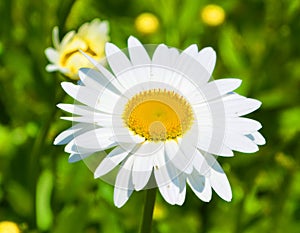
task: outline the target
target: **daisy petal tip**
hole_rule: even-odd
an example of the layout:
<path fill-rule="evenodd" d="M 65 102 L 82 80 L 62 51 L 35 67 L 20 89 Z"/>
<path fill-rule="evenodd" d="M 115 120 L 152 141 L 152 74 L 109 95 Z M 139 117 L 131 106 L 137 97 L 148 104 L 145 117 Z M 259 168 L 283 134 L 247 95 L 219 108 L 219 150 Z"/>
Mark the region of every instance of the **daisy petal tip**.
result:
<path fill-rule="evenodd" d="M 141 42 L 135 37 L 131 35 L 132 36 L 129 36 L 128 40 L 128 44 L 137 45 L 141 45 Z"/>
<path fill-rule="evenodd" d="M 50 47 L 49 47 L 45 49 L 44 52 L 48 59 L 49 53 L 50 53 L 52 52 L 50 51 L 54 49 Z"/>
<path fill-rule="evenodd" d="M 102 176 L 98 174 L 96 170 L 94 173 L 94 179 L 97 179 L 101 177 Z"/>
<path fill-rule="evenodd" d="M 108 42 L 105 44 L 105 51 L 107 56 L 111 55 L 118 52 L 119 50 L 119 49 L 115 44 Z"/>
<path fill-rule="evenodd" d="M 254 143 L 253 142 L 251 147 L 243 148 L 245 150 L 241 152 L 248 153 L 255 153 L 259 151 L 259 148 L 257 144 Z"/>
<path fill-rule="evenodd" d="M 58 70 L 59 69 L 56 65 L 50 64 L 48 64 L 45 69 L 47 72 L 53 72 Z"/>
<path fill-rule="evenodd" d="M 253 112 L 254 111 L 261 107 L 262 103 L 262 102 L 256 99 L 249 98 L 253 103 L 253 110 L 254 108 Z"/>
<path fill-rule="evenodd" d="M 232 193 L 229 193 L 228 196 L 225 196 L 221 198 L 227 202 L 231 202 L 232 200 Z"/>
<path fill-rule="evenodd" d="M 216 54 L 215 50 L 211 47 L 206 47 L 204 48 L 199 51 L 199 55 L 204 56 L 204 58 L 209 59 L 213 59 L 214 62 L 216 59 Z"/>
<path fill-rule="evenodd" d="M 117 196 L 114 192 L 114 203 L 117 208 L 119 208 L 123 207 L 128 200 L 130 195 L 118 195 L 117 193 Z M 127 190 L 128 193 L 131 190 Z"/>
<path fill-rule="evenodd" d="M 61 86 L 64 90 L 66 90 L 64 89 L 69 87 L 71 83 L 69 82 L 63 82 L 62 81 Z"/>
<path fill-rule="evenodd" d="M 64 104 L 60 103 L 56 105 L 57 108 L 62 109 Z"/>
<path fill-rule="evenodd" d="M 60 145 L 60 141 L 58 140 L 57 139 L 56 137 L 53 143 L 53 145 Z"/>
<path fill-rule="evenodd" d="M 122 206 L 126 203 L 124 202 L 125 203 L 114 202 L 115 206 L 118 208 L 124 207 Z"/>
<path fill-rule="evenodd" d="M 57 37 L 58 39 L 59 34 L 59 30 L 58 26 L 54 26 L 52 33 L 53 33 L 53 37 Z"/>
<path fill-rule="evenodd" d="M 235 86 L 235 90 L 236 89 L 241 86 L 242 82 L 242 80 L 237 78 L 230 78 L 231 81 L 234 82 Z"/>
<path fill-rule="evenodd" d="M 103 167 L 103 163 L 100 163 L 100 164 L 96 169 L 94 172 L 94 179 L 100 178 L 102 176 L 108 173 L 109 171 Z"/>
<path fill-rule="evenodd" d="M 176 205 L 181 206 L 184 204 L 185 200 L 185 198 L 180 198 L 182 199 L 177 200 Z"/>
<path fill-rule="evenodd" d="M 212 197 L 208 198 L 202 198 L 201 200 L 204 202 L 209 203 L 211 201 Z"/>
<path fill-rule="evenodd" d="M 210 47 L 205 47 L 203 50 L 209 53 L 211 53 L 211 55 L 216 55 L 216 52 L 215 51 L 212 47 L 208 46 Z"/>
<path fill-rule="evenodd" d="M 68 159 L 69 164 L 70 163 L 74 163 L 79 161 L 82 160 L 82 159 L 79 154 L 72 154 L 74 155 L 70 155 Z"/>
<path fill-rule="evenodd" d="M 259 145 L 265 145 L 266 144 L 266 140 L 262 135 L 260 138 L 259 144 L 257 143 Z"/>

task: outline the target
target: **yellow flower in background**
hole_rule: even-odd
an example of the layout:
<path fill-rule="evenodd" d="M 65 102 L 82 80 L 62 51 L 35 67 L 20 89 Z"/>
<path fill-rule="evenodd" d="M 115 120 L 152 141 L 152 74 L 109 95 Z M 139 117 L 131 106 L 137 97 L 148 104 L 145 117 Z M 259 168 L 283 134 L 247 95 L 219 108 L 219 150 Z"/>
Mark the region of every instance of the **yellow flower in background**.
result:
<path fill-rule="evenodd" d="M 86 67 L 92 67 L 92 65 L 85 57 L 80 51 L 80 50 L 92 57 L 98 62 L 102 60 L 105 56 L 104 51 L 104 47 L 105 43 L 109 40 L 108 31 L 109 33 L 109 26 L 107 21 L 100 21 L 100 19 L 95 19 L 88 23 L 83 24 L 79 29 L 77 33 L 73 31 L 68 32 L 64 37 L 60 43 L 59 38 L 59 32 L 57 26 L 53 30 L 53 42 L 54 48 L 47 48 L 45 51 L 46 56 L 51 63 L 46 66 L 46 70 L 49 72 L 58 71 L 62 73 L 72 79 L 79 80 L 78 73 L 79 68 Z"/>
<path fill-rule="evenodd" d="M 21 232 L 17 224 L 13 222 L 9 221 L 4 221 L 0 222 L 0 233 L 19 233 Z"/>
<path fill-rule="evenodd" d="M 149 13 L 142 13 L 136 18 L 135 23 L 136 30 L 144 34 L 150 34 L 154 33 L 158 30 L 159 26 L 159 21 L 157 17 L 153 14 Z"/>
<path fill-rule="evenodd" d="M 225 18 L 225 12 L 223 8 L 217 5 L 213 4 L 209 4 L 202 9 L 201 14 L 202 21 L 206 24 L 210 26 L 216 26 L 220 25 L 224 22 Z"/>
<path fill-rule="evenodd" d="M 167 216 L 167 212 L 163 205 L 162 205 L 158 203 L 156 203 L 154 207 L 153 215 L 153 219 L 157 220 L 161 220 L 165 218 Z"/>

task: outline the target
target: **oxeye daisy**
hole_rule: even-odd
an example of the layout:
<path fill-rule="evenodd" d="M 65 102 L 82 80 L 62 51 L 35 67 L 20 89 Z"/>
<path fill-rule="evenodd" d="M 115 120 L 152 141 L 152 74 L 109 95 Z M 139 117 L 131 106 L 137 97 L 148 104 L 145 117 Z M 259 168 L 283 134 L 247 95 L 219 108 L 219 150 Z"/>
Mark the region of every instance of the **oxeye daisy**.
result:
<path fill-rule="evenodd" d="M 109 67 L 105 67 L 90 57 L 86 56 L 94 65 L 96 69 L 86 68 L 80 69 L 79 74 L 81 85 L 77 85 L 67 82 L 62 82 L 62 88 L 77 102 L 73 104 L 59 104 L 58 107 L 75 115 L 63 119 L 72 121 L 74 125 L 57 136 L 54 144 L 66 144 L 65 151 L 70 153 L 69 162 L 75 162 L 90 156 L 96 156 L 100 150 L 108 153 L 95 168 L 94 173 L 95 178 L 102 177 L 114 170 L 117 174 L 114 182 L 114 204 L 119 207 L 125 204 L 134 190 L 138 191 L 144 189 L 157 187 L 163 197 L 168 203 L 182 205 L 185 199 L 186 183 L 202 201 L 210 201 L 212 194 L 212 188 L 223 200 L 230 201 L 232 197 L 231 189 L 227 178 L 222 168 L 216 160 L 217 156 L 233 157 L 233 150 L 248 153 L 256 152 L 265 141 L 263 137 L 258 131 L 262 126 L 259 122 L 242 116 L 247 114 L 259 108 L 262 102 L 239 95 L 233 91 L 240 86 L 242 80 L 229 78 L 212 81 L 211 79 L 216 60 L 216 55 L 213 49 L 208 47 L 199 51 L 197 45 L 192 45 L 181 52 L 174 48 L 170 48 L 163 44 L 158 45 L 151 56 L 142 44 L 135 38 L 131 36 L 128 40 L 128 56 L 112 43 L 106 43 L 105 50 Z"/>
<path fill-rule="evenodd" d="M 46 66 L 46 70 L 49 72 L 58 71 L 62 73 L 68 77 L 75 80 L 79 80 L 78 74 L 78 70 L 83 67 L 93 67 L 92 65 L 84 56 L 80 51 L 84 52 L 95 60 L 99 62 L 105 57 L 104 51 L 104 47 L 105 43 L 109 40 L 108 31 L 109 33 L 109 26 L 107 21 L 100 21 L 100 19 L 95 19 L 92 21 L 84 24 L 79 28 L 77 34 L 75 31 L 71 31 L 66 34 L 60 42 L 59 39 L 59 34 L 58 27 L 54 27 L 53 32 L 53 40 L 54 48 L 47 48 L 45 51 L 46 56 L 51 63 Z"/>

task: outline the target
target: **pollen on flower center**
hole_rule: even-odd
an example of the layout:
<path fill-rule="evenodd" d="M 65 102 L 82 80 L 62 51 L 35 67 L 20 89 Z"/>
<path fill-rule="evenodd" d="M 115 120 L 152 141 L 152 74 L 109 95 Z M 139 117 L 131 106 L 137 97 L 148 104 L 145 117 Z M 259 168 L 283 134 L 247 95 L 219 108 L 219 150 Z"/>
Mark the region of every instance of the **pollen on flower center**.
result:
<path fill-rule="evenodd" d="M 137 94 L 128 101 L 123 113 L 123 119 L 127 127 L 132 131 L 150 141 L 164 141 L 174 139 L 181 136 L 190 129 L 194 118 L 191 106 L 183 97 L 173 91 L 158 89 L 154 89 L 152 90 L 144 91 Z"/>

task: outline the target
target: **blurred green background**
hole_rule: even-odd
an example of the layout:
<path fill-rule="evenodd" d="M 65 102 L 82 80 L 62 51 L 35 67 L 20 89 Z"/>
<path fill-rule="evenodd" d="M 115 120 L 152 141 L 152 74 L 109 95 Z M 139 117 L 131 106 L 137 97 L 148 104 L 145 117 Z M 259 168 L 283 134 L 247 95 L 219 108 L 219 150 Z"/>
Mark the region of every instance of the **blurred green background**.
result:
<path fill-rule="evenodd" d="M 222 25 L 210 26 L 200 16 L 201 9 L 211 2 L 203 0 L 146 0 L 142 1 L 134 0 L 76 0 L 50 0 L 2 0 L 0 4 L 0 203 L 0 221 L 11 221 L 17 223 L 22 232 L 84 233 L 109 232 L 119 233 L 137 232 L 144 198 L 144 192 L 136 192 L 121 210 L 113 206 L 113 187 L 100 180 L 94 180 L 92 174 L 83 162 L 68 165 L 68 156 L 61 147 L 52 145 L 54 137 L 61 131 L 70 126 L 70 122 L 64 122 L 58 119 L 63 113 L 56 108 L 56 104 L 63 101 L 60 83 L 64 78 L 59 74 L 45 72 L 45 67 L 48 62 L 44 54 L 45 48 L 52 46 L 52 28 L 58 24 L 62 36 L 71 29 L 77 29 L 82 23 L 98 18 L 109 21 L 111 41 L 121 47 L 126 47 L 126 42 L 129 35 L 134 35 L 144 43 L 163 43 L 183 49 L 194 42 L 200 47 L 211 46 L 217 51 L 218 58 L 214 78 L 236 77 L 242 79 L 244 83 L 236 92 L 263 101 L 262 107 L 250 116 L 263 124 L 262 134 L 267 138 L 267 144 L 261 147 L 259 152 L 250 155 L 237 153 L 234 158 L 220 158 L 221 163 L 229 178 L 233 191 L 233 199 L 230 204 L 222 200 L 214 193 L 211 203 L 203 203 L 188 189 L 186 200 L 182 207 L 169 205 L 158 195 L 154 219 L 153 232 L 162 233 L 176 232 L 205 233 L 230 233 L 275 232 L 298 233 L 300 228 L 300 173 L 299 169 L 300 151 L 300 42 L 300 0 L 244 0 L 213 1 L 225 10 L 226 18 Z M 138 31 L 134 25 L 136 17 L 143 12 L 152 12 L 159 19 L 159 28 L 154 32 L 147 34 Z"/>

